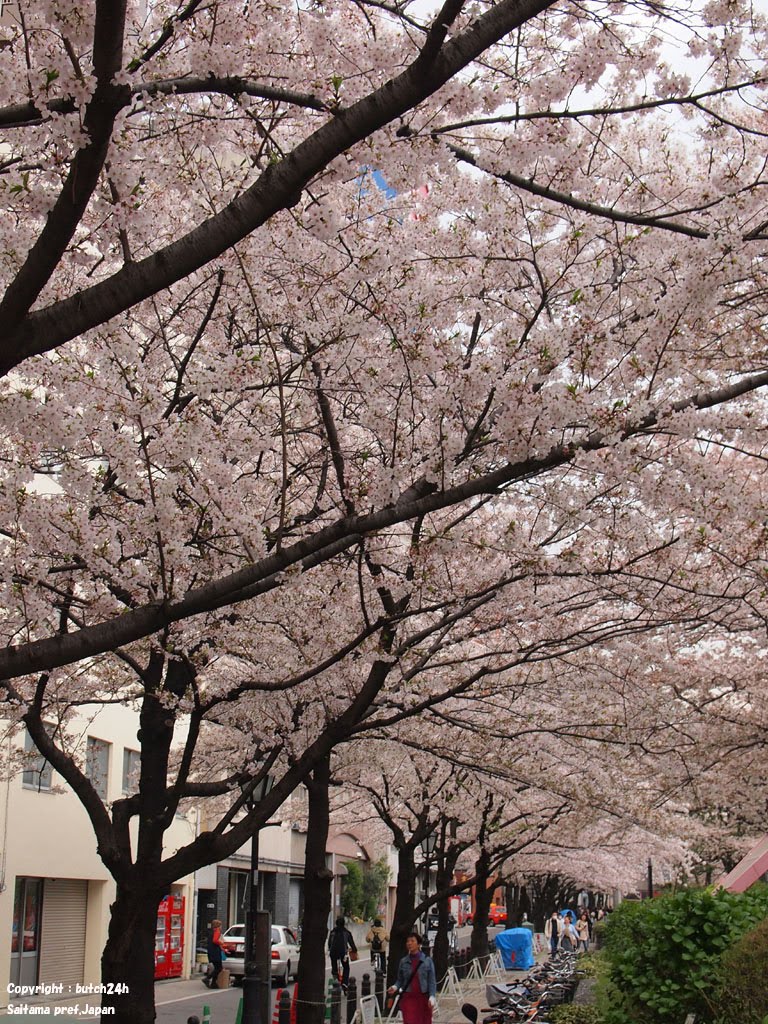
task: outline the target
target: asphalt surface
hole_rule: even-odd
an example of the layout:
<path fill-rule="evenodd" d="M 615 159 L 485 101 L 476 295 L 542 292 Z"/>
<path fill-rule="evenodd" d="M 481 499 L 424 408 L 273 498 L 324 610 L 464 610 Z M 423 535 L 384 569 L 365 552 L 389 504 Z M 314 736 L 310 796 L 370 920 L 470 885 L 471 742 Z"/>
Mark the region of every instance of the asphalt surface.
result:
<path fill-rule="evenodd" d="M 189 1016 L 196 1015 L 203 1022 L 205 1006 L 210 1010 L 210 1024 L 234 1024 L 243 989 L 239 986 L 233 986 L 226 990 L 209 990 L 203 985 L 201 972 L 188 980 L 172 979 L 155 982 L 156 1017 L 158 1024 L 187 1024 Z M 27 1019 L 33 1015 L 40 1020 L 79 1021 L 99 1021 L 98 1008 L 100 1001 L 98 996 L 86 996 L 79 999 L 71 998 L 52 1001 L 36 1000 L 27 1001 L 28 1010 L 19 1009 L 16 1013 L 0 1013 L 0 1021 Z M 360 960 L 351 964 L 351 975 L 356 978 L 359 988 L 364 972 L 373 975 L 368 949 L 360 949 Z M 471 927 L 458 930 L 459 947 L 468 946 Z M 271 992 L 273 1006 L 279 990 L 273 986 Z M 489 934 L 496 934 L 501 928 L 489 928 Z M 66 1008 L 79 1006 L 82 1012 L 75 1012 Z M 326 972 L 327 980 L 331 977 L 329 961 Z M 14 1003 L 17 1007 L 22 1000 L 15 999 Z M 294 983 L 290 984 L 289 991 L 293 991 Z"/>
<path fill-rule="evenodd" d="M 186 1024 L 189 1015 L 195 1014 L 203 1021 L 203 1007 L 207 1005 L 210 1009 L 210 1024 L 233 1024 L 243 989 L 234 986 L 227 990 L 207 990 L 198 978 L 187 981 L 170 980 L 156 983 L 155 989 L 157 1020 L 158 1024 Z M 359 987 L 364 972 L 373 975 L 368 951 L 361 948 L 359 961 L 350 964 L 350 974 L 356 978 Z M 471 928 L 465 927 L 458 931 L 459 946 L 468 946 Z M 489 934 L 494 935 L 502 928 L 489 928 Z M 331 978 L 330 965 L 327 964 L 326 979 Z M 277 994 L 277 987 L 272 987 L 273 1003 Z M 293 992 L 293 982 L 288 989 Z"/>

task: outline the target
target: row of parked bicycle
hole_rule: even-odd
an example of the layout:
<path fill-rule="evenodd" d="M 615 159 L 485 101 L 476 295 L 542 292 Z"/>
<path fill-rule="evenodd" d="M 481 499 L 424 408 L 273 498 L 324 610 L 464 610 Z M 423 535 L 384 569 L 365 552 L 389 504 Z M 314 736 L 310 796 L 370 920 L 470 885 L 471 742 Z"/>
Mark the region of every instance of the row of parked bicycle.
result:
<path fill-rule="evenodd" d="M 534 1020 L 537 1024 L 547 1024 L 552 1007 L 572 1000 L 575 991 L 583 972 L 579 970 L 579 955 L 574 952 L 558 951 L 546 961 L 532 969 L 528 975 L 521 980 L 510 983 L 489 983 L 486 988 L 486 999 L 489 1005 L 481 1010 L 469 1002 L 462 1005 L 462 1014 L 473 1024 L 477 1024 L 479 1012 L 485 1013 L 481 1024 L 517 1024 Z"/>

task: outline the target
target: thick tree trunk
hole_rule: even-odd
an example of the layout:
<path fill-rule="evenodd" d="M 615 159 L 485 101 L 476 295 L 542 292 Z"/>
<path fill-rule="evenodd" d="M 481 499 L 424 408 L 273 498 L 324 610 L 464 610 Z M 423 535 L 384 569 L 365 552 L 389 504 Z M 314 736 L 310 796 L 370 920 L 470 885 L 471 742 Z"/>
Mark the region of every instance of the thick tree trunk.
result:
<path fill-rule="evenodd" d="M 437 901 L 438 921 L 437 933 L 432 951 L 432 956 L 435 966 L 438 984 L 443 980 L 447 972 L 448 964 L 449 940 L 448 935 L 449 897 L 446 896 Z M 457 856 L 449 852 L 439 861 L 436 877 L 436 888 L 438 892 L 444 891 L 450 887 Z"/>
<path fill-rule="evenodd" d="M 446 975 L 448 964 L 448 901 L 446 897 L 438 901 L 438 928 L 431 951 L 431 955 L 434 962 L 438 986 Z"/>
<path fill-rule="evenodd" d="M 531 900 L 531 915 L 537 931 L 542 933 L 546 921 L 551 915 L 552 911 L 560 908 L 557 897 L 560 887 L 560 880 L 557 876 L 545 875 L 535 879 L 527 886 Z"/>
<path fill-rule="evenodd" d="M 471 958 L 487 958 L 489 953 L 488 938 L 488 918 L 493 892 L 493 885 L 489 885 L 489 859 L 486 851 L 482 851 L 475 864 L 476 881 L 475 892 L 475 906 L 470 944 Z"/>
<path fill-rule="evenodd" d="M 155 966 L 154 947 L 158 905 L 164 894 L 155 890 L 118 883 L 116 901 L 112 904 L 108 938 L 102 956 L 102 1019 L 107 1019 L 113 1024 L 152 1024 L 155 1019 L 154 988 L 154 972 Z M 108 1014 L 103 1011 L 109 1007 L 115 1010 Z"/>
<path fill-rule="evenodd" d="M 415 918 L 416 872 L 413 848 L 409 846 L 398 850 L 398 873 L 395 912 L 390 931 L 390 944 L 387 971 L 387 985 L 393 985 L 396 976 L 399 961 L 405 954 L 405 941 L 408 934 L 412 930 Z"/>
<path fill-rule="evenodd" d="M 506 894 L 506 902 L 508 917 L 508 927 L 518 927 L 522 922 L 524 913 L 530 920 L 533 912 L 531 898 L 526 885 L 507 884 L 505 888 Z"/>
<path fill-rule="evenodd" d="M 304 914 L 302 928 L 302 953 L 299 963 L 297 1024 L 324 1024 L 326 944 L 331 903 L 332 872 L 327 868 L 325 855 L 329 826 L 329 810 L 330 758 L 326 757 L 319 763 L 306 781 L 309 797 L 309 810 L 304 875 Z"/>
<path fill-rule="evenodd" d="M 521 904 L 521 887 L 515 884 L 509 883 L 505 885 L 505 903 L 507 910 L 508 927 L 514 927 L 518 925 L 522 911 Z"/>

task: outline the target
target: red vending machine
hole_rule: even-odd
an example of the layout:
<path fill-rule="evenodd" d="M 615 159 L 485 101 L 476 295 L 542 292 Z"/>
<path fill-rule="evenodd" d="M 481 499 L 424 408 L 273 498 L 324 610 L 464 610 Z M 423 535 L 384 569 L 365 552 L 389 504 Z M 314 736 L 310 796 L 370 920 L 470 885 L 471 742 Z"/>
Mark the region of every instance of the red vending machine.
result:
<path fill-rule="evenodd" d="M 183 896 L 171 895 L 165 897 L 158 907 L 155 947 L 155 979 L 178 977 L 182 975 L 183 959 L 184 910 L 185 901 Z"/>

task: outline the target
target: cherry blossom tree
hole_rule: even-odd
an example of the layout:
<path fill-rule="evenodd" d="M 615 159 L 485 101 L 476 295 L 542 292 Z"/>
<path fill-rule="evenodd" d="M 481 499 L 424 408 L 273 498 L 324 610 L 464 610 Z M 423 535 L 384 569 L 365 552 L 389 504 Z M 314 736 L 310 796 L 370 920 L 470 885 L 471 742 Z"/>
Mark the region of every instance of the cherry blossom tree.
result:
<path fill-rule="evenodd" d="M 377 529 L 508 487 L 539 472 L 606 473 L 605 487 L 635 471 L 674 505 L 693 465 L 708 496 L 722 444 L 750 449 L 750 405 L 740 400 L 765 384 L 761 338 L 762 154 L 753 111 L 762 96 L 761 24 L 746 6 L 709 4 L 698 16 L 669 11 L 684 50 L 709 65 L 695 89 L 664 60 L 665 17 L 654 8 L 566 10 L 509 0 L 483 12 L 456 2 L 422 24 L 412 11 L 385 5 L 282 8 L 267 31 L 257 4 L 191 2 L 179 8 L 161 3 L 21 8 L 5 32 L 6 203 L 13 227 L 3 259 L 5 368 L 17 368 L 5 404 L 7 434 L 25 468 L 83 443 L 90 409 L 116 437 L 87 438 L 92 457 L 103 464 L 104 502 L 143 503 L 161 533 L 177 508 L 169 476 L 132 490 L 119 450 L 154 478 L 178 457 L 196 462 L 198 485 L 185 499 L 200 518 L 194 542 L 199 549 L 238 509 L 244 494 L 269 516 L 204 574 L 178 570 L 122 602 L 103 585 L 82 628 L 54 636 L 51 622 L 4 653 L 4 675 L 45 671 L 131 642 L 197 613 L 251 598 Z M 232 507 L 213 513 L 208 488 L 231 492 Z M 369 169 L 375 166 L 398 196 L 385 204 Z M 89 540 L 104 545 L 102 513 L 93 513 Z M 118 395 L 104 377 L 106 359 L 123 375 Z M 599 94 L 597 107 L 578 106 L 576 86 Z M 732 503 L 722 497 L 707 519 L 727 519 Z M 652 478 L 678 457 L 678 469 L 663 482 Z M 731 399 L 732 413 L 706 412 Z M 27 361 L 36 353 L 57 351 L 54 359 Z M 226 451 L 210 442 L 226 431 Z M 14 514 L 18 487 L 5 497 Z M 339 49 L 339 31 L 354 41 Z"/>
<path fill-rule="evenodd" d="M 0 27 L 1 199 L 6 227 L 0 261 L 3 599 L 1 669 L 9 709 L 82 800 L 117 888 L 104 980 L 125 980 L 125 963 L 136 964 L 133 1004 L 117 1006 L 117 1021 L 150 1022 L 152 905 L 169 880 L 233 851 L 340 742 L 373 724 L 383 729 L 520 664 L 659 626 L 749 630 L 765 612 L 759 566 L 765 549 L 762 424 L 765 208 L 761 118 L 765 89 L 765 24 L 744 4 L 707 4 L 699 10 L 502 0 L 489 8 L 450 0 L 437 12 L 380 0 L 267 6 L 231 0 L 33 5 L 22 0 Z M 74 702 L 135 699 L 141 715 L 142 768 L 138 796 L 105 809 L 63 740 L 51 741 L 42 724 L 51 715 L 63 724 Z M 221 822 L 189 848 L 162 860 L 162 833 L 181 799 L 222 800 Z M 271 798 L 247 812 L 253 782 L 273 769 L 280 777 Z M 131 818 L 140 819 L 138 848 L 128 838 Z"/>
<path fill-rule="evenodd" d="M 691 815 L 690 843 L 693 855 L 686 866 L 688 873 L 708 884 L 732 867 L 764 833 L 765 747 L 764 645 L 758 631 L 709 637 L 705 642 L 676 650 L 673 656 L 660 653 L 647 665 L 655 689 L 665 689 L 679 706 L 676 763 L 667 765 L 668 782 Z"/>
<path fill-rule="evenodd" d="M 599 673 L 600 654 L 578 652 L 525 673 L 525 682 L 508 680 L 493 690 L 486 685 L 427 710 L 418 720 L 402 722 L 395 735 L 365 738 L 356 757 L 350 747 L 342 774 L 364 802 L 346 799 L 346 811 L 356 823 L 366 819 L 366 805 L 386 824 L 399 855 L 397 905 L 392 928 L 393 951 L 398 952 L 406 934 L 433 903 L 446 909 L 448 895 L 474 886 L 477 900 L 471 947 L 475 956 L 486 955 L 488 908 L 496 885 L 503 880 L 521 883 L 550 869 L 596 889 L 630 888 L 649 857 L 673 865 L 686 859 L 687 815 L 676 800 L 677 785 L 658 756 L 663 733 L 670 748 L 679 720 L 662 727 L 663 695 L 652 687 L 647 700 L 633 702 L 634 721 L 627 722 L 625 701 L 630 686 L 617 664 L 620 643 L 602 658 L 612 663 L 610 672 Z M 437 839 L 432 857 L 436 891 L 422 897 L 417 893 L 418 847 L 430 833 Z M 470 855 L 473 865 L 467 879 L 455 885 L 453 871 L 462 855 Z M 444 971 L 446 951 L 437 941 L 435 954 Z"/>

